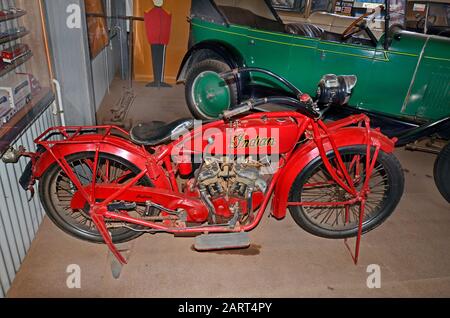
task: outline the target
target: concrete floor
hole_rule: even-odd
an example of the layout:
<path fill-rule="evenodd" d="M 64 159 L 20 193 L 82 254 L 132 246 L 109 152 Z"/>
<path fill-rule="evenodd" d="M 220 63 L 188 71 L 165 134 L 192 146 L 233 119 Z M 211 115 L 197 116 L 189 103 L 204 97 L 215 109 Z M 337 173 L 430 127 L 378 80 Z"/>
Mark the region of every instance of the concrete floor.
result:
<path fill-rule="evenodd" d="M 282 222 L 265 216 L 260 224 L 250 235 L 253 245 L 247 250 L 212 253 L 199 253 L 192 250 L 193 238 L 176 238 L 167 234 L 145 235 L 127 245 L 131 250 L 129 254 L 129 264 L 125 266 L 119 279 L 113 279 L 111 272 L 111 259 L 105 246 L 86 243 L 72 238 L 60 231 L 46 218 L 8 294 L 9 297 L 381 297 L 450 297 L 450 205 L 440 196 L 433 182 L 432 171 L 434 155 L 397 150 L 397 154 L 404 168 L 406 179 L 406 191 L 400 204 L 392 216 L 381 226 L 363 237 L 360 262 L 355 266 L 341 240 L 328 240 L 312 236 L 299 228 L 288 215 Z M 136 84 L 137 97 L 130 114 L 134 121 L 159 120 L 167 121 L 189 115 L 184 102 L 183 86 L 162 90 L 144 88 L 142 84 Z M 117 102 L 122 83 L 116 81 L 99 112 L 99 123 L 107 118 L 110 106 Z M 366 271 L 369 264 L 378 264 L 381 269 L 381 289 L 370 289 L 365 285 L 368 275 Z M 69 289 L 66 284 L 67 276 L 66 269 L 72 263 L 81 267 L 81 289 Z"/>

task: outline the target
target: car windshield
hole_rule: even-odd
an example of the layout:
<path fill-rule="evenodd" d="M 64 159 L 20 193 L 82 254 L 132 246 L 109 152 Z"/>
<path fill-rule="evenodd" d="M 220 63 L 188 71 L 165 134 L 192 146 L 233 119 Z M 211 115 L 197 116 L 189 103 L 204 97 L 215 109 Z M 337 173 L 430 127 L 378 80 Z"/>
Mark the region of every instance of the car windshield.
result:
<path fill-rule="evenodd" d="M 359 10 L 360 14 L 354 15 L 357 16 L 370 11 L 371 10 L 376 9 L 376 12 L 374 16 L 373 15 L 371 21 L 368 25 L 372 32 L 374 28 L 376 28 L 384 30 L 385 24 L 386 11 L 385 8 L 386 4 L 385 0 L 373 0 L 370 2 L 367 0 L 363 4 Z M 389 0 L 389 27 L 398 26 L 405 27 L 405 20 L 406 0 Z M 359 8 L 353 8 L 352 11 L 357 12 Z"/>
<path fill-rule="evenodd" d="M 320 11 L 323 12 L 327 12 L 332 13 L 334 10 L 334 2 L 336 1 L 330 0 L 313 0 L 311 4 L 311 13 Z"/>
<path fill-rule="evenodd" d="M 312 3 L 311 4 L 311 13 L 320 11 L 323 12 L 327 12 L 332 13 L 334 10 L 334 6 L 335 0 L 314 0 L 310 1 L 304 0 L 271 0 L 272 6 L 278 10 L 284 10 L 297 12 L 305 14 L 308 6 L 308 2 Z"/>
<path fill-rule="evenodd" d="M 399 25 L 399 24 L 403 26 L 405 22 L 405 13 L 407 4 L 407 0 L 390 0 L 390 5 L 389 3 L 390 9 L 390 25 Z"/>
<path fill-rule="evenodd" d="M 450 3 L 429 3 L 428 14 L 426 11 L 424 15 L 428 15 L 427 19 L 428 21 L 428 27 L 449 27 L 450 25 Z"/>
<path fill-rule="evenodd" d="M 307 19 L 317 12 L 336 14 L 340 16 L 344 16 L 357 18 L 366 13 L 371 12 L 373 9 L 377 9 L 376 14 L 371 16 L 373 23 L 368 24 L 370 29 L 376 28 L 379 33 L 380 29 L 384 30 L 384 26 L 385 10 L 380 10 L 380 6 L 384 7 L 386 2 L 385 0 L 361 0 L 357 1 L 343 0 L 271 0 L 272 5 L 277 10 L 301 13 Z M 406 0 L 389 0 L 390 6 L 390 25 L 400 25 L 404 26 L 405 18 Z"/>
<path fill-rule="evenodd" d="M 449 33 L 450 27 L 450 3 L 448 2 L 435 0 L 431 2 L 421 1 L 413 1 L 408 3 L 406 18 L 406 26 L 408 30 L 417 32 L 441 35 L 442 32 Z"/>

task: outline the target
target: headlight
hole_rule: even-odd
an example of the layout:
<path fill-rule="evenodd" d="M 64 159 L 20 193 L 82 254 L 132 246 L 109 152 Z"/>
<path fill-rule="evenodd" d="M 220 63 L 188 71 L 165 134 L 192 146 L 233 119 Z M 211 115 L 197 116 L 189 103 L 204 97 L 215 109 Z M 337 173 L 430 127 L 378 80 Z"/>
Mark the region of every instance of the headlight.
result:
<path fill-rule="evenodd" d="M 354 75 L 349 75 L 339 76 L 332 74 L 328 74 L 323 76 L 318 86 L 317 95 L 317 100 L 319 104 L 335 104 L 342 105 L 347 104 L 351 96 L 352 90 L 355 86 L 357 82 L 357 77 Z"/>

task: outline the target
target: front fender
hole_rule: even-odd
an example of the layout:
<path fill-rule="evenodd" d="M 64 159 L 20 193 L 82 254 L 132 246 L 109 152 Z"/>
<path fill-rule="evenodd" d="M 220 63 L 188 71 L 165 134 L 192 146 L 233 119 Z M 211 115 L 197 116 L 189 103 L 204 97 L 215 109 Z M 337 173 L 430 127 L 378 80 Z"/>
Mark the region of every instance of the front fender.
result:
<path fill-rule="evenodd" d="M 272 203 L 272 214 L 275 218 L 280 219 L 284 218 L 286 213 L 288 198 L 291 187 L 299 173 L 310 163 L 315 159 L 320 156 L 319 151 L 312 140 L 297 150 L 291 157 L 281 173 L 275 189 L 274 196 Z M 340 148 L 348 146 L 362 145 L 366 145 L 366 128 L 349 127 L 337 130 L 332 136 L 335 141 L 337 147 Z M 371 145 L 375 146 L 379 144 L 381 149 L 387 153 L 393 153 L 395 146 L 395 142 L 376 130 L 371 130 Z M 323 145 L 327 153 L 332 150 L 332 146 L 328 142 Z"/>
<path fill-rule="evenodd" d="M 82 152 L 95 152 L 99 144 L 99 152 L 114 155 L 122 158 L 130 162 L 142 170 L 149 168 L 152 172 L 148 174 L 154 186 L 167 189 L 171 189 L 170 183 L 163 170 L 160 166 L 148 159 L 149 154 L 142 148 L 132 143 L 125 139 L 113 136 L 95 135 L 85 135 L 75 138 L 69 143 L 61 143 L 57 144 L 51 148 L 51 152 L 47 150 L 39 156 L 32 168 L 33 179 L 40 179 L 46 171 L 57 161 L 52 153 L 59 158 L 66 157 L 70 155 Z"/>

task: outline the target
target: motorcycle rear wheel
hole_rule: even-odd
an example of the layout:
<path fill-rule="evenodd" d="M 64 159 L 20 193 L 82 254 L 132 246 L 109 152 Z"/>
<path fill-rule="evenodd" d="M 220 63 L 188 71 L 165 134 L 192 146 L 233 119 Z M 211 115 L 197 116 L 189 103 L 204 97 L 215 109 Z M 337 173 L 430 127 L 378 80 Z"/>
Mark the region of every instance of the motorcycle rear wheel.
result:
<path fill-rule="evenodd" d="M 438 189 L 444 198 L 450 203 L 450 143 L 448 143 L 441 151 L 436 159 L 434 166 L 434 177 L 436 185 Z"/>
<path fill-rule="evenodd" d="M 404 187 L 404 176 L 400 164 L 394 155 L 380 151 L 369 183 L 371 192 L 368 196 L 362 228 L 363 233 L 372 230 L 384 222 L 394 211 L 402 196 Z M 301 228 L 314 235 L 326 238 L 337 239 L 353 237 L 357 235 L 359 222 L 359 203 L 349 206 L 348 220 L 347 218 L 345 208 L 341 206 L 335 207 L 323 206 L 319 207 L 289 206 L 290 213 L 294 220 Z M 289 197 L 289 202 L 313 201 L 320 202 L 342 202 L 350 199 L 349 194 L 334 182 L 325 167 L 322 159 L 319 157 L 309 163 L 297 177 L 292 186 Z M 354 183 L 358 190 L 365 178 L 366 146 L 341 147 L 339 151 L 346 166 L 352 178 L 356 177 L 356 166 L 359 166 L 360 181 Z M 331 163 L 335 157 L 335 153 L 331 152 L 327 154 Z"/>
<path fill-rule="evenodd" d="M 62 230 L 68 234 L 79 239 L 94 243 L 104 243 L 103 239 L 93 223 L 89 216 L 89 208 L 87 205 L 84 209 L 75 211 L 70 208 L 70 201 L 76 191 L 75 187 L 57 163 L 54 163 L 44 174 L 39 183 L 39 193 L 42 204 L 49 218 Z M 140 173 L 140 169 L 131 163 L 124 159 L 110 154 L 100 153 L 98 161 L 98 166 L 97 183 L 116 182 L 119 184 L 124 184 L 135 176 Z M 94 162 L 94 153 L 90 152 L 83 152 L 68 156 L 65 158 L 83 185 L 92 184 L 92 169 L 88 166 Z M 105 220 L 106 225 L 112 237 L 113 243 L 123 243 L 135 239 L 143 234 L 139 226 L 130 224 L 125 227 L 111 220 Z M 139 185 L 151 186 L 151 182 L 146 176 L 139 181 Z M 143 214 L 145 207 L 139 206 L 135 210 L 129 213 L 134 213 Z"/>

